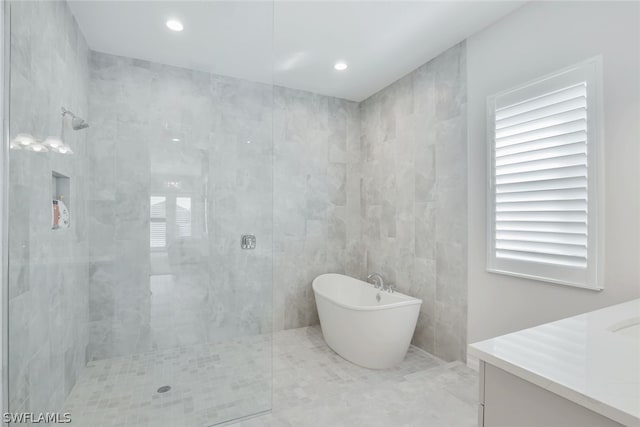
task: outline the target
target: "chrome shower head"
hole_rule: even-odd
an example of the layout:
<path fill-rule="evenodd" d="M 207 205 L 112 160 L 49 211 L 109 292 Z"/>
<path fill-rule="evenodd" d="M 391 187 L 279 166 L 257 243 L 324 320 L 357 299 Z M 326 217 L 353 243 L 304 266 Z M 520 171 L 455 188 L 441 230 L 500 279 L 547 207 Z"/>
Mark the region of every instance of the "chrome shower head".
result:
<path fill-rule="evenodd" d="M 62 107 L 62 115 L 63 117 L 67 115 L 68 115 L 72 118 L 71 123 L 73 130 L 79 130 L 84 129 L 89 127 L 89 125 L 85 120 L 81 118 L 76 116 L 73 112 Z"/>
<path fill-rule="evenodd" d="M 73 130 L 79 130 L 84 129 L 89 127 L 89 125 L 85 120 L 78 117 L 73 117 L 71 122 Z"/>

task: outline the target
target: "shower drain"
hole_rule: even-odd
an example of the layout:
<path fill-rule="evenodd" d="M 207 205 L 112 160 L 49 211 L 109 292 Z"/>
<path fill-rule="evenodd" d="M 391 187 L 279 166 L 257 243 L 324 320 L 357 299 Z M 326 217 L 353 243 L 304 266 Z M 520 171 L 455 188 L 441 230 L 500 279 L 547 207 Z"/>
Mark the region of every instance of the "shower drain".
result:
<path fill-rule="evenodd" d="M 157 390 L 158 393 L 164 393 L 170 390 L 171 388 L 170 386 L 166 385 L 164 386 L 162 386 L 159 388 Z"/>

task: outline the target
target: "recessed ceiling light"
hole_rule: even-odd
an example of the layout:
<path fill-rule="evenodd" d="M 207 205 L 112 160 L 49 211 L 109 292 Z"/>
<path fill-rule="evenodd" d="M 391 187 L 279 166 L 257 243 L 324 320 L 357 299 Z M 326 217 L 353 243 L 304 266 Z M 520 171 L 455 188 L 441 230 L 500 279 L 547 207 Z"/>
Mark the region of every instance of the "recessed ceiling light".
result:
<path fill-rule="evenodd" d="M 340 71 L 346 70 L 348 67 L 348 65 L 344 62 L 338 62 L 334 65 L 334 69 Z"/>
<path fill-rule="evenodd" d="M 175 142 L 180 142 L 180 139 L 178 138 L 172 138 L 172 141 Z"/>
<path fill-rule="evenodd" d="M 171 20 L 167 20 L 166 25 L 170 30 L 178 32 L 182 31 L 184 27 L 181 21 L 173 19 L 169 19 Z"/>

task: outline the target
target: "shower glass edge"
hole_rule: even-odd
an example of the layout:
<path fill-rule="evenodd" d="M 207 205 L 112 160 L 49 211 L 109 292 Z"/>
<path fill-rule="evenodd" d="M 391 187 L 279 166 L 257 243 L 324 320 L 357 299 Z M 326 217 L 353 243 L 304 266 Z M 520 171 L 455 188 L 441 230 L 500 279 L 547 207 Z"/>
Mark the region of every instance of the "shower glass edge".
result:
<path fill-rule="evenodd" d="M 3 0 L 0 6 L 0 19 L 1 33 L 0 47 L 1 51 L 0 78 L 0 96 L 1 102 L 0 109 L 2 120 L 2 127 L 0 159 L 0 237 L 1 241 L 0 252 L 0 273 L 1 277 L 0 300 L 1 360 L 0 370 L 2 382 L 0 393 L 0 413 L 4 414 L 8 409 L 9 396 L 8 383 L 8 322 L 9 318 L 8 301 L 9 294 L 8 288 L 8 193 L 9 177 L 8 173 L 9 161 L 9 144 L 10 70 L 10 2 Z M 0 421 L 3 427 L 8 426 L 3 417 Z"/>

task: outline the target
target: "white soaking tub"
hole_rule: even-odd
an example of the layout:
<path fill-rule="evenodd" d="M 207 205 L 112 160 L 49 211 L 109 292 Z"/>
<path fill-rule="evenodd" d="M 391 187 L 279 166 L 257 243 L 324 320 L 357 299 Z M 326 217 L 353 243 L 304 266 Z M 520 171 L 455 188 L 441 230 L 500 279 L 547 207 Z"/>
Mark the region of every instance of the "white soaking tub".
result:
<path fill-rule="evenodd" d="M 414 332 L 422 300 L 396 292 L 391 293 L 377 289 L 371 284 L 348 276 L 337 274 L 323 274 L 314 279 L 312 284 L 324 339 L 329 346 L 342 357 L 360 366 L 375 369 L 383 369 L 392 367 L 404 359 Z"/>

